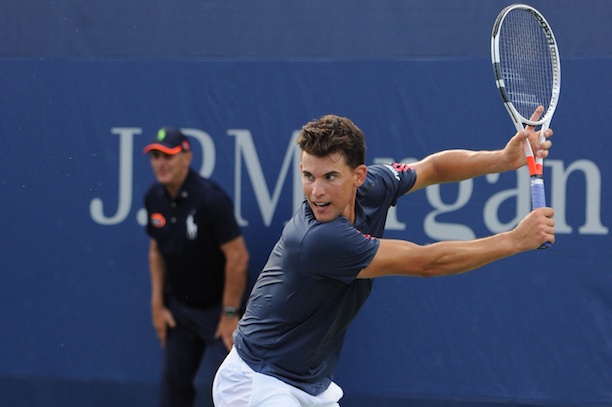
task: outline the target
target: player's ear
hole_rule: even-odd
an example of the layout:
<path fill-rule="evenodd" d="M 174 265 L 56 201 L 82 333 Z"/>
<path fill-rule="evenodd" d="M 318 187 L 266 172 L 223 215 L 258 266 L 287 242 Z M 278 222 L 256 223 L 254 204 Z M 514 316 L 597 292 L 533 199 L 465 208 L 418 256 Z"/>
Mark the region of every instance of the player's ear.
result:
<path fill-rule="evenodd" d="M 363 164 L 361 165 L 360 165 L 354 170 L 355 180 L 354 186 L 357 188 L 361 186 L 365 180 L 365 179 L 367 172 L 367 167 Z"/>

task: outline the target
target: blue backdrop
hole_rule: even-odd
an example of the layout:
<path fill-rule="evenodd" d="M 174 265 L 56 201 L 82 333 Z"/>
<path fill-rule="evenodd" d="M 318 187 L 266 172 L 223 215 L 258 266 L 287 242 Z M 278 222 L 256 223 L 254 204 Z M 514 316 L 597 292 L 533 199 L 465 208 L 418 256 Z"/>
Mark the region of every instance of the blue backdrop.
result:
<path fill-rule="evenodd" d="M 515 132 L 494 85 L 489 56 L 489 37 L 493 21 L 505 1 L 308 2 L 186 1 L 179 8 L 160 0 L 90 4 L 78 2 L 5 2 L 0 5 L 0 190 L 0 406 L 144 406 L 156 403 L 155 389 L 160 369 L 160 348 L 150 321 L 147 257 L 148 239 L 143 230 L 143 193 L 154 178 L 142 149 L 161 126 L 179 126 L 194 139 L 196 169 L 221 184 L 232 197 L 252 257 L 251 272 L 253 280 L 302 196 L 293 137 L 303 124 L 328 112 L 348 117 L 364 130 L 368 142 L 367 163 L 410 160 L 447 148 L 500 149 Z M 612 311 L 610 175 L 612 59 L 612 4 L 605 1 L 532 2 L 550 21 L 559 42 L 563 71 L 561 99 L 553 122 L 554 146 L 544 169 L 548 200 L 556 210 L 557 241 L 551 250 L 521 254 L 464 275 L 439 279 L 387 278 L 376 280 L 373 294 L 349 331 L 336 379 L 346 392 L 342 406 L 393 406 L 556 405 L 612 405 Z M 529 191 L 524 170 L 424 190 L 403 198 L 389 218 L 386 236 L 424 244 L 439 240 L 481 237 L 511 229 L 528 211 Z M 204 394 L 210 373 L 204 369 L 199 378 Z"/>

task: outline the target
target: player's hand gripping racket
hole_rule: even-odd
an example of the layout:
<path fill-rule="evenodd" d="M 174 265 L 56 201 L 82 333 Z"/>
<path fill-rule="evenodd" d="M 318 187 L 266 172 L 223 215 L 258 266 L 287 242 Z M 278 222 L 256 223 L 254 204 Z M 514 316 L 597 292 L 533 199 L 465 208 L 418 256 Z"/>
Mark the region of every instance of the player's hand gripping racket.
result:
<path fill-rule="evenodd" d="M 491 43 L 491 53 L 497 88 L 499 89 L 505 105 L 518 131 L 524 131 L 523 125 L 536 127 L 541 125 L 540 143 L 545 140 L 544 133 L 548 128 L 559 98 L 561 77 L 559 55 L 556 41 L 551 28 L 543 16 L 532 7 L 522 4 L 515 4 L 507 7 L 500 12 L 494 24 Z M 535 157 L 529 141 L 525 139 L 524 147 L 531 179 L 532 209 L 546 206 L 543 178 L 543 167 L 542 158 Z M 539 106 L 543 106 L 544 110 L 540 118 L 533 114 Z M 539 248 L 551 247 L 548 241 Z"/>

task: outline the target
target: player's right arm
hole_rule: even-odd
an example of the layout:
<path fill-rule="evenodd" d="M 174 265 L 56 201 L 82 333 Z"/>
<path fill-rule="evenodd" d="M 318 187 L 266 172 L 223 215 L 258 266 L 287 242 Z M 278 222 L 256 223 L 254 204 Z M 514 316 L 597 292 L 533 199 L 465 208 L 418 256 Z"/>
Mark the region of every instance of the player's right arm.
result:
<path fill-rule="evenodd" d="M 153 324 L 162 347 L 165 347 L 167 330 L 168 327 L 172 328 L 176 325 L 172 315 L 166 307 L 164 300 L 165 270 L 165 262 L 155 239 L 151 239 L 149 253 L 149 266 L 151 278 L 151 307 Z"/>
<path fill-rule="evenodd" d="M 391 275 L 398 275 L 424 277 L 442 276 L 458 274 L 470 271 L 495 261 L 524 251 L 536 249 L 546 241 L 554 242 L 554 222 L 552 218 L 554 211 L 550 208 L 540 208 L 527 215 L 514 230 L 485 238 L 468 241 L 443 241 L 424 246 L 401 240 L 380 239 L 379 248 L 371 263 L 359 273 L 358 278 L 372 278 Z"/>

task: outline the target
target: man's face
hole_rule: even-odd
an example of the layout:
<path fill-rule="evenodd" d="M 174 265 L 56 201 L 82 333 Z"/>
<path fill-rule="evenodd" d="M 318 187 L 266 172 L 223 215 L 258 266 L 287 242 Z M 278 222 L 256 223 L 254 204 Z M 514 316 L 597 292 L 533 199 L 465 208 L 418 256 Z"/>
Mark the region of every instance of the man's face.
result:
<path fill-rule="evenodd" d="M 168 189 L 173 190 L 180 188 L 188 171 L 191 160 L 191 153 L 187 152 L 182 152 L 172 155 L 156 150 L 152 150 L 150 153 L 150 159 L 153 171 L 158 181 Z"/>
<path fill-rule="evenodd" d="M 324 157 L 316 157 L 303 151 L 301 159 L 302 183 L 304 193 L 317 220 L 321 222 L 329 222 L 343 215 L 353 223 L 355 219 L 355 198 L 357 188 L 365 181 L 366 168 L 364 164 L 354 169 L 347 165 L 344 156 L 339 153 L 333 153 Z"/>

